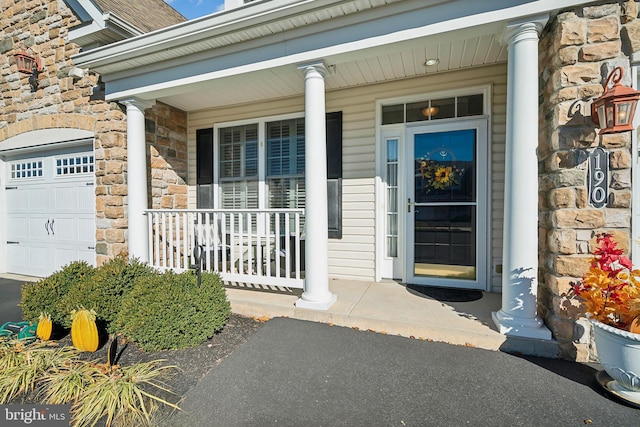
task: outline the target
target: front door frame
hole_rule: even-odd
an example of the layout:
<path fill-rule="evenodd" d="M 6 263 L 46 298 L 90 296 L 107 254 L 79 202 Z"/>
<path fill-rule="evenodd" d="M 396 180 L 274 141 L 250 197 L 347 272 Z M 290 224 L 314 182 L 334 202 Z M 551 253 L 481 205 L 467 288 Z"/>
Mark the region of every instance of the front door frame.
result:
<path fill-rule="evenodd" d="M 407 125 L 405 138 L 406 144 L 405 156 L 404 197 L 410 208 L 404 209 L 405 217 L 403 234 L 406 239 L 403 253 L 405 264 L 403 282 L 421 285 L 488 290 L 490 285 L 488 264 L 490 250 L 489 245 L 489 232 L 490 228 L 489 217 L 489 160 L 488 151 L 489 147 L 488 116 L 475 116 L 472 118 L 438 122 L 431 122 Z M 475 129 L 477 137 L 476 146 L 476 262 L 476 280 L 461 280 L 433 277 L 415 276 L 414 271 L 413 259 L 414 249 L 414 234 L 413 230 L 415 206 L 414 193 L 414 184 L 413 150 L 414 136 L 418 134 L 447 132 L 468 129 Z"/>

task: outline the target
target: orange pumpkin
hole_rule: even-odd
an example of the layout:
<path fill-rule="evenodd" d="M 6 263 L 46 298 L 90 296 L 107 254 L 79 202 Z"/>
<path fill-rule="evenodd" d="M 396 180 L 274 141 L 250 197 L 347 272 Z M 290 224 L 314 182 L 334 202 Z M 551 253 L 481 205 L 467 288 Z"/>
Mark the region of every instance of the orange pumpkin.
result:
<path fill-rule="evenodd" d="M 37 337 L 44 341 L 51 339 L 52 329 L 52 321 L 48 313 L 41 313 L 38 323 L 37 327 L 36 332 Z"/>
<path fill-rule="evenodd" d="M 640 315 L 634 318 L 629 327 L 629 331 L 633 333 L 640 334 Z"/>
<path fill-rule="evenodd" d="M 83 351 L 96 352 L 99 343 L 97 327 L 95 322 L 96 314 L 94 310 L 89 310 L 82 308 L 78 310 L 73 310 L 71 313 L 72 324 L 71 331 L 72 344 L 79 350 Z"/>

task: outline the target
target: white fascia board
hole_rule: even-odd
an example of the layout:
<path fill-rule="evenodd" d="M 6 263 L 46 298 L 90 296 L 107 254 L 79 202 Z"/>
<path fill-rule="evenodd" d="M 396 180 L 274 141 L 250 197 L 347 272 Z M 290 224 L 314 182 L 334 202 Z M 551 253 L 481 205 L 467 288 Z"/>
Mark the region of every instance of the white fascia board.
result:
<path fill-rule="evenodd" d="M 71 9 L 85 22 L 87 21 L 87 17 L 94 21 L 100 21 L 103 13 L 91 0 L 64 0 Z"/>
<path fill-rule="evenodd" d="M 167 50 L 209 38 L 245 30 L 255 26 L 288 18 L 310 10 L 321 9 L 334 4 L 345 3 L 352 0 L 275 0 L 226 11 L 223 11 L 210 15 L 144 34 L 133 39 L 120 42 L 87 52 L 77 54 L 72 57 L 75 63 L 88 67 L 94 68 L 134 56 L 140 56 Z"/>
<path fill-rule="evenodd" d="M 83 0 L 78 0 L 77 4 L 91 17 L 91 21 L 87 21 L 84 25 L 77 26 L 69 30 L 69 37 L 70 41 L 78 40 L 84 37 L 99 33 L 101 31 L 108 29 L 116 33 L 121 35 L 125 38 L 137 36 L 144 34 L 144 32 L 138 28 L 124 20 L 109 12 L 104 12 L 97 8 L 91 1 Z"/>
<path fill-rule="evenodd" d="M 105 26 L 116 27 L 118 30 L 126 32 L 129 36 L 136 36 L 144 34 L 144 31 L 126 21 L 111 13 L 108 12 L 103 15 L 103 21 L 105 22 Z"/>
<path fill-rule="evenodd" d="M 81 16 L 82 19 L 87 19 L 87 15 L 90 20 L 85 20 L 82 24 L 72 28 L 69 31 L 69 40 L 72 41 L 100 32 L 105 28 L 105 23 L 103 19 L 103 12 L 97 8 L 98 7 L 89 0 L 75 0 L 71 1 L 65 0 L 76 13 Z M 81 11 L 76 11 L 77 7 L 81 9 Z"/>

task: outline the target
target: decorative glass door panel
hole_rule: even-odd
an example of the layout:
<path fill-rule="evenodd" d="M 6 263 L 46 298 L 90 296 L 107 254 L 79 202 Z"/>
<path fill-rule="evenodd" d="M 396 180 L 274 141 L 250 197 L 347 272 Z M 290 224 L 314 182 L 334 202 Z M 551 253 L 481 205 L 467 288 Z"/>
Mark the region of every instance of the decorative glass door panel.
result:
<path fill-rule="evenodd" d="M 408 194 L 408 226 L 409 282 L 419 284 L 458 287 L 481 288 L 487 284 L 479 284 L 485 271 L 484 256 L 479 256 L 479 243 L 487 241 L 480 233 L 486 233 L 486 227 L 478 227 L 486 221 L 486 205 L 485 172 L 479 173 L 479 158 L 486 158 L 486 134 L 482 126 L 466 126 L 458 124 L 453 126 L 422 127 L 409 130 L 412 168 L 412 177 Z"/>

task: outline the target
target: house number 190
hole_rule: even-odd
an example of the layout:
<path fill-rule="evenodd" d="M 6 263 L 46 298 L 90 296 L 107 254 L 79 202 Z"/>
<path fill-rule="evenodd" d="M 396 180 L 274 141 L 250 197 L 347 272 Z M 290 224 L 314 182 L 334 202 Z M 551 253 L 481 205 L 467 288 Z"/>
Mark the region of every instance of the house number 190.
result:
<path fill-rule="evenodd" d="M 608 152 L 600 147 L 596 147 L 589 155 L 589 175 L 588 179 L 589 189 L 589 204 L 594 207 L 599 208 L 606 206 L 608 197 L 608 167 L 609 163 L 608 158 Z"/>

